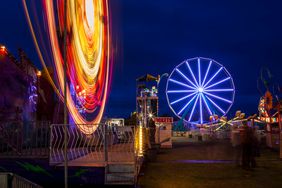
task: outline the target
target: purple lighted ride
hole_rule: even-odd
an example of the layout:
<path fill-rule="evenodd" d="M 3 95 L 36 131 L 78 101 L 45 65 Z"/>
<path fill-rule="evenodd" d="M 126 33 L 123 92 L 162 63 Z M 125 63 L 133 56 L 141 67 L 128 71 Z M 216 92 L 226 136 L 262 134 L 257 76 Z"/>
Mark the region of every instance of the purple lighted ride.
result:
<path fill-rule="evenodd" d="M 199 124 L 210 123 L 210 117 L 216 115 L 219 117 L 226 115 L 230 109 L 234 101 L 235 93 L 235 88 L 233 80 L 229 72 L 219 63 L 211 59 L 207 58 L 198 57 L 186 60 L 180 64 L 173 70 L 168 79 L 166 89 L 166 95 L 168 103 L 171 109 L 177 117 L 191 124 Z"/>

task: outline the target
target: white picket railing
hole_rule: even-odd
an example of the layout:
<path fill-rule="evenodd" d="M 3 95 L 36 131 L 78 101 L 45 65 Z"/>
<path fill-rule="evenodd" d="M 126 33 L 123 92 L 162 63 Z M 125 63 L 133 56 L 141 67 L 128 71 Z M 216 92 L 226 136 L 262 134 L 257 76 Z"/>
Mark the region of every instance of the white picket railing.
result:
<path fill-rule="evenodd" d="M 97 126 L 96 131 L 90 134 L 85 134 L 80 131 L 77 126 L 65 125 L 51 125 L 50 152 L 49 161 L 51 165 L 61 165 L 64 161 L 64 129 L 67 128 L 67 156 L 70 166 L 87 165 L 101 165 L 103 166 L 109 163 L 127 163 L 134 162 L 135 158 L 134 142 L 135 128 L 126 126 L 122 127 L 114 127 L 104 124 L 100 124 L 98 125 L 87 125 L 91 130 L 93 126 Z"/>

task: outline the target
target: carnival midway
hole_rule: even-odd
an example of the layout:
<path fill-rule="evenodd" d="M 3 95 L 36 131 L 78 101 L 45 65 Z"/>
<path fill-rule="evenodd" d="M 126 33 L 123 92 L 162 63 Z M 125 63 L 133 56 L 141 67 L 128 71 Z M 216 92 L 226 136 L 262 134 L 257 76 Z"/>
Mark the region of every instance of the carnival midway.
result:
<path fill-rule="evenodd" d="M 2 44 L 0 48 L 0 79 L 1 87 L 0 156 L 2 161 L 16 159 L 26 162 L 17 162 L 30 171 L 37 170 L 39 175 L 31 177 L 22 172 L 0 173 L 0 187 L 27 185 L 31 187 L 47 186 L 51 182 L 44 182 L 40 176 L 44 173 L 47 178 L 56 176 L 61 173 L 55 181 L 61 186 L 70 187 L 87 183 L 91 185 L 137 185 L 142 167 L 154 154 L 163 149 L 169 150 L 173 149 L 175 143 L 207 143 L 221 140 L 228 141 L 230 147 L 240 145 L 248 130 L 252 131 L 258 143 L 275 151 L 278 158 L 282 159 L 282 103 L 281 92 L 279 83 L 271 82 L 267 73 L 271 71 L 264 67 L 258 74 L 257 88 L 260 98 L 257 102 L 257 114 L 250 114 L 239 109 L 232 115 L 230 110 L 235 102 L 236 88 L 237 83 L 233 81 L 232 70 L 227 70 L 222 62 L 206 57 L 188 57 L 181 62 L 175 62 L 175 69 L 155 75 L 136 75 L 136 89 L 136 110 L 130 114 L 130 118 L 106 118 L 104 114 L 112 82 L 114 61 L 111 40 L 112 28 L 107 0 L 86 1 L 42 1 L 40 10 L 36 8 L 30 1 L 22 0 L 28 26 L 41 64 L 43 69 L 39 70 L 32 62 L 23 50 L 19 50 L 18 58 L 10 52 L 8 44 Z M 164 106 L 169 109 L 173 115 L 169 116 L 161 116 L 159 108 Z M 12 170 L 14 164 L 2 165 L 3 169 Z M 166 96 L 166 102 L 160 104 L 159 95 Z M 39 159 L 38 166 L 30 164 L 31 159 Z M 44 25 L 37 18 L 42 14 L 43 9 Z M 165 84 L 165 92 L 159 89 L 159 84 Z M 83 178 L 75 176 L 83 172 Z"/>

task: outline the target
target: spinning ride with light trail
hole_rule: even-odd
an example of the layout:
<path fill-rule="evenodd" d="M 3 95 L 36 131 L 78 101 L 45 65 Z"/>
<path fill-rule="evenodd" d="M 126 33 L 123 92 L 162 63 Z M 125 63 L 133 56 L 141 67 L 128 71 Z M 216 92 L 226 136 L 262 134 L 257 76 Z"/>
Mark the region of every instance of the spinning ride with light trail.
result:
<path fill-rule="evenodd" d="M 197 58 L 188 59 L 176 66 L 168 78 L 166 89 L 166 95 L 168 103 L 171 109 L 177 117 L 191 124 L 207 124 L 217 120 L 211 120 L 211 117 L 215 115 L 219 116 L 225 116 L 230 109 L 234 101 L 235 93 L 235 88 L 233 80 L 229 72 L 220 63 L 208 58 L 197 57 Z"/>
<path fill-rule="evenodd" d="M 67 67 L 66 75 L 67 83 L 66 94 L 67 102 L 67 106 L 70 116 L 79 129 L 86 134 L 90 134 L 95 131 L 102 118 L 109 90 L 111 75 L 112 65 L 110 20 L 108 0 L 67 0 L 66 23 L 64 23 L 64 0 L 44 0 L 32 1 L 22 0 L 26 16 L 38 55 L 48 79 L 61 100 L 63 101 L 64 97 L 64 67 Z M 66 66 L 63 59 L 63 50 L 64 46 L 63 39 L 65 28 L 67 33 L 66 58 Z M 48 66 L 52 67 L 54 74 L 46 67 Z"/>

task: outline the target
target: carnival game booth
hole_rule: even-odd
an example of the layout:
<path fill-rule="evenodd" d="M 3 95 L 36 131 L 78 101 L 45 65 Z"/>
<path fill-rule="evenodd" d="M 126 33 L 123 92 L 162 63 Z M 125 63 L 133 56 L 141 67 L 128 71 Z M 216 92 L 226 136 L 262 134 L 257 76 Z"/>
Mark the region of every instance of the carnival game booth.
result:
<path fill-rule="evenodd" d="M 161 148 L 172 148 L 172 130 L 173 118 L 171 117 L 155 117 L 154 120 L 156 127 L 155 138 L 155 142 L 160 145 Z"/>
<path fill-rule="evenodd" d="M 122 118 L 110 118 L 112 119 L 107 119 L 107 124 L 112 127 L 114 126 L 118 126 L 119 127 L 124 126 L 124 119 Z"/>
<path fill-rule="evenodd" d="M 266 140 L 266 145 L 271 148 L 276 149 L 278 149 L 280 144 L 280 140 L 279 135 L 280 131 L 279 130 L 279 126 L 278 117 L 270 117 L 272 118 L 262 119 L 264 120 L 260 119 L 259 120 L 257 123 L 263 123 L 265 124 Z"/>

